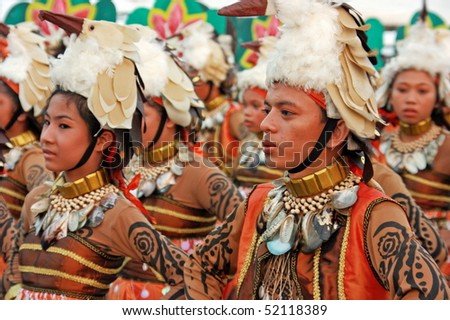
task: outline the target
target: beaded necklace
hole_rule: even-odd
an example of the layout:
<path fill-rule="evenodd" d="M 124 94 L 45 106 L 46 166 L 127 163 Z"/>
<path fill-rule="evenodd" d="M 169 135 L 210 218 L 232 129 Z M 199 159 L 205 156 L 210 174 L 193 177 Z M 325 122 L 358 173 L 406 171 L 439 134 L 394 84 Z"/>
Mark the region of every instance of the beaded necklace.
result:
<path fill-rule="evenodd" d="M 118 198 L 119 190 L 116 186 L 110 184 L 106 176 L 106 172 L 102 169 L 95 172 L 85 177 L 70 183 L 64 183 L 62 173 L 53 183 L 52 188 L 47 192 L 41 195 L 39 200 L 32 205 L 30 209 L 32 214 L 36 217 L 34 224 L 36 236 L 42 231 L 41 242 L 45 250 L 53 242 L 67 236 L 68 231 L 75 232 L 87 225 L 91 227 L 96 227 L 102 223 L 106 211 L 113 208 Z"/>
<path fill-rule="evenodd" d="M 445 140 L 445 134 L 443 128 L 436 125 L 432 124 L 431 128 L 417 139 L 410 142 L 403 142 L 400 138 L 400 130 L 393 133 L 384 141 L 380 144 L 380 149 L 385 155 L 386 161 L 391 168 L 397 172 L 401 172 L 405 170 L 413 174 L 425 169 L 428 165 L 432 165 L 439 148 Z"/>
<path fill-rule="evenodd" d="M 171 186 L 175 184 L 175 177 L 183 174 L 186 164 L 193 159 L 186 145 L 180 142 L 174 142 L 169 145 L 173 146 L 173 152 L 161 152 L 161 149 L 167 147 L 163 147 L 159 149 L 147 151 L 147 153 L 153 153 L 153 155 L 144 157 L 147 159 L 158 159 L 158 162 L 148 162 L 150 166 L 142 166 L 141 161 L 139 157 L 133 157 L 128 167 L 124 171 L 127 179 L 132 179 L 135 175 L 140 174 L 141 178 L 137 191 L 137 198 L 148 197 L 156 191 L 159 193 L 165 193 Z M 156 157 L 154 155 L 156 151 L 160 155 Z"/>
<path fill-rule="evenodd" d="M 336 162 L 330 166 L 302 179 L 291 181 L 286 177 L 275 182 L 277 187 L 268 193 L 268 198 L 258 221 L 258 226 L 264 226 L 260 229 L 261 241 L 266 243 L 268 251 L 272 254 L 268 259 L 261 277 L 262 281 L 258 290 L 259 299 L 288 299 L 297 296 L 292 292 L 297 287 L 293 273 L 291 260 L 296 256 L 295 252 L 299 250 L 305 253 L 313 252 L 330 239 L 331 235 L 344 225 L 352 207 L 357 200 L 357 193 L 361 179 L 338 162 Z M 315 193 L 302 193 L 299 197 L 300 185 L 307 189 L 314 190 Z"/>

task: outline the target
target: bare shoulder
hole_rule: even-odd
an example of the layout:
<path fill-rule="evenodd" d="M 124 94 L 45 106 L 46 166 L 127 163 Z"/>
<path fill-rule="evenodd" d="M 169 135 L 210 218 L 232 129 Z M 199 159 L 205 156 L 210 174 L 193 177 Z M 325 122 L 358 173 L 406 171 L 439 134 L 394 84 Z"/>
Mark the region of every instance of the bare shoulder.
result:
<path fill-rule="evenodd" d="M 371 223 L 374 223 L 378 225 L 381 225 L 387 222 L 391 223 L 393 222 L 397 223 L 401 225 L 409 226 L 409 222 L 408 222 L 406 213 L 403 207 L 398 203 L 392 200 L 387 200 L 385 201 L 377 202 L 372 211 L 370 218 Z"/>

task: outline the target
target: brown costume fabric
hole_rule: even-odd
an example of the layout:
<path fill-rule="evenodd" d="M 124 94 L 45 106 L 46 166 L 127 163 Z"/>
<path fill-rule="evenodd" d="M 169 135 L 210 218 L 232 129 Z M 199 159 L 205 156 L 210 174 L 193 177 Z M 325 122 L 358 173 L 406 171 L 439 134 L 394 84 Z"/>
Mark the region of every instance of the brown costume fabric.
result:
<path fill-rule="evenodd" d="M 99 290 L 73 283 L 83 281 L 76 277 L 82 277 L 86 279 L 99 279 L 104 284 L 110 284 L 118 274 L 120 265 L 125 257 L 147 264 L 159 272 L 169 285 L 179 285 L 183 278 L 182 269 L 186 256 L 184 252 L 158 233 L 139 210 L 127 200 L 120 196 L 115 206 L 106 212 L 103 222 L 95 228 L 85 226 L 74 234 L 57 241 L 46 251 L 41 250 L 38 243 L 34 253 L 37 259 L 31 262 L 27 257 L 30 253 L 28 247 L 34 248 L 36 240 L 34 233 L 34 218 L 30 213 L 30 206 L 36 201 L 35 196 L 45 191 L 48 187 L 40 187 L 33 190 L 26 198 L 22 215 L 24 223 L 17 241 L 14 245 L 14 253 L 11 266 L 16 273 L 10 273 L 9 284 L 23 282 L 17 272 L 19 268 L 24 272 L 23 283 L 27 289 L 34 288 L 38 292 L 60 292 L 65 296 L 79 298 L 89 298 L 83 294 L 89 295 L 94 293 L 96 299 L 106 292 L 106 288 Z M 110 274 L 98 271 L 98 265 L 115 271 Z M 174 298 L 182 298 L 182 291 L 173 291 L 169 294 Z M 86 259 L 87 264 L 78 264 L 82 259 Z M 60 263 L 55 265 L 50 261 L 55 259 Z"/>
<path fill-rule="evenodd" d="M 145 199 L 141 199 L 145 207 L 155 218 L 157 222 L 154 228 L 168 237 L 177 245 L 189 254 L 193 251 L 195 245 L 201 242 L 208 233 L 213 230 L 219 220 L 220 222 L 241 203 L 242 199 L 237 189 L 223 172 L 208 160 L 196 156 L 192 161 L 188 163 L 182 175 L 176 177 L 175 184 L 162 194 L 155 193 Z M 108 295 L 108 299 L 158 299 L 162 297 L 162 292 L 166 285 L 150 268 L 143 268 L 142 264 L 135 261 L 129 261 L 121 272 L 121 277 L 126 279 L 119 279 L 112 285 L 112 289 Z"/>
<path fill-rule="evenodd" d="M 445 139 L 438 149 L 431 166 L 429 165 L 424 169 L 413 175 L 407 172 L 400 172 L 404 183 L 417 204 L 422 209 L 424 213 L 432 222 L 436 224 L 443 239 L 446 245 L 448 254 L 443 265 L 441 267 L 446 275 L 448 283 L 450 284 L 450 191 L 450 170 L 448 158 L 448 152 L 450 152 L 450 136 L 448 131 L 444 130 Z M 385 139 L 390 139 L 390 135 L 387 135 Z"/>
<path fill-rule="evenodd" d="M 123 257 L 112 256 L 99 250 L 93 245 L 82 238 L 70 233 L 64 238 L 58 241 L 57 247 L 51 247 L 44 251 L 40 244 L 40 236 L 32 232 L 26 236 L 25 240 L 20 249 L 20 269 L 22 273 L 22 279 L 23 287 L 31 291 L 56 293 L 82 299 L 100 299 L 104 297 L 108 290 L 110 284 L 116 277 L 124 261 Z M 89 266 L 84 262 L 88 260 Z"/>
<path fill-rule="evenodd" d="M 1 250 L 0 263 L 0 275 L 2 275 L 4 270 L 6 266 L 4 262 L 8 260 L 11 250 L 13 239 L 17 232 L 17 222 L 11 215 L 7 207 L 4 199 L 0 195 L 0 246 Z M 0 282 L 0 298 L 2 298 L 3 286 L 3 282 Z"/>
<path fill-rule="evenodd" d="M 380 184 L 386 194 L 401 204 L 407 213 L 410 224 L 414 232 L 424 248 L 429 252 L 438 265 L 442 265 L 447 260 L 447 250 L 445 242 L 441 238 L 435 224 L 427 217 L 422 209 L 417 204 L 400 176 L 386 165 L 379 162 L 373 162 L 374 176 L 373 178 Z"/>
<path fill-rule="evenodd" d="M 0 176 L 0 193 L 4 198 L 12 215 L 17 219 L 19 218 L 24 199 L 27 193 L 35 187 L 40 185 L 47 180 L 51 180 L 52 174 L 45 169 L 45 162 L 41 148 L 36 144 L 25 146 L 25 150 L 20 159 L 13 170 L 7 172 L 3 175 Z"/>
<path fill-rule="evenodd" d="M 419 172 L 413 176 L 407 174 L 403 174 L 403 178 L 407 188 L 411 191 L 415 198 L 418 205 L 426 211 L 450 211 L 450 175 L 442 174 L 431 169 L 429 170 L 424 170 Z"/>
<path fill-rule="evenodd" d="M 396 299 L 449 299 L 450 291 L 433 260 L 423 249 L 413 235 L 404 212 L 400 206 L 390 201 L 377 202 L 380 196 L 371 198 L 373 207 L 365 212 L 364 230 L 355 230 L 355 225 L 351 226 L 350 235 L 361 234 L 354 239 L 355 250 L 359 249 L 358 256 L 365 254 L 368 263 L 372 266 L 371 270 L 364 269 L 364 280 L 370 272 L 386 289 L 387 298 Z M 249 229 L 245 229 L 245 220 L 256 214 L 249 208 L 261 206 L 261 196 L 251 193 L 246 203 L 242 205 L 207 237 L 202 245 L 198 246 L 184 267 L 186 294 L 189 299 L 221 299 L 227 276 L 235 272 L 239 261 L 245 261 L 248 246 L 243 243 L 248 243 L 255 231 L 256 226 L 250 224 Z M 338 275 L 327 272 L 336 268 L 337 259 L 327 255 L 331 258 L 323 264 L 319 278 L 322 298 L 337 298 L 340 294 L 335 291 Z M 297 278 L 304 298 L 311 297 L 313 293 L 309 284 L 314 282 L 311 262 L 296 259 Z M 364 286 L 357 277 L 343 278 L 343 286 L 348 289 L 359 287 L 359 291 L 346 291 L 347 298 L 360 299 L 369 299 L 381 298 L 380 290 L 376 290 L 371 298 L 371 288 Z M 257 290 L 257 278 L 247 276 L 240 288 L 241 292 L 240 298 L 249 299 Z M 341 251 L 338 233 L 321 246 L 324 252 Z M 408 264 L 408 257 L 420 256 L 424 263 L 420 266 Z M 253 258 L 247 266 L 249 270 L 256 267 Z M 352 268 L 358 268 L 359 262 L 354 260 Z M 348 252 L 347 261 L 351 261 L 352 252 Z M 266 185 L 260 185 L 255 190 L 262 189 Z M 266 187 L 263 192 L 267 193 L 270 189 Z M 256 252 L 263 250 L 264 244 Z M 247 237 L 247 241 L 243 241 L 242 237 Z M 400 256 L 396 252 L 404 252 Z M 356 273 L 356 269 L 350 271 Z"/>

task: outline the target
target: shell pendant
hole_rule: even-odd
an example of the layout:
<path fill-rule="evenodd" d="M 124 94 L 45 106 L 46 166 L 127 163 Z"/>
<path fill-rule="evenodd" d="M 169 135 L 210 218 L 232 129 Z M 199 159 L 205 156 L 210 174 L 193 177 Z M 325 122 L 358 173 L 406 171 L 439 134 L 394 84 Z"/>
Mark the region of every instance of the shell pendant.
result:
<path fill-rule="evenodd" d="M 266 244 L 269 251 L 274 255 L 280 255 L 284 254 L 293 248 L 295 241 L 295 237 L 297 233 L 298 225 L 295 220 L 295 216 L 291 214 L 284 218 L 284 219 L 280 225 L 278 233 L 270 240 Z"/>

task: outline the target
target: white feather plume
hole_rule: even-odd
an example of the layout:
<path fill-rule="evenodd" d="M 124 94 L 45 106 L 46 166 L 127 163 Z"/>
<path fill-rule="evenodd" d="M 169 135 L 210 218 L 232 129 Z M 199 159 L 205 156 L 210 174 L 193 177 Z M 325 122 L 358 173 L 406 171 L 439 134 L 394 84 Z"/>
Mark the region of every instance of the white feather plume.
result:
<path fill-rule="evenodd" d="M 55 83 L 67 90 L 75 92 L 87 98 L 90 96 L 91 89 L 97 82 L 97 78 L 98 74 L 108 71 L 112 71 L 111 68 L 119 64 L 123 61 L 123 53 L 119 50 L 110 50 L 107 48 L 100 48 L 95 37 L 78 38 L 73 34 L 69 40 L 69 44 L 64 54 L 59 58 L 52 61 L 52 78 Z M 72 67 L 76 64 L 76 68 Z"/>
<path fill-rule="evenodd" d="M 358 31 L 366 31 L 368 26 L 359 24 L 354 16 L 353 11 L 327 0 L 273 0 L 268 2 L 271 12 L 275 11 L 278 19 L 282 22 L 280 38 L 277 42 L 275 52 L 269 60 L 267 71 L 267 86 L 279 82 L 290 86 L 319 92 L 325 95 L 327 103 L 327 115 L 331 118 L 342 118 L 352 133 L 362 138 L 373 138 L 377 135 L 376 122 L 382 122 L 376 107 L 373 79 L 378 75 L 369 58 L 369 54 L 364 48 L 358 35 Z"/>
<path fill-rule="evenodd" d="M 278 10 L 278 17 L 283 24 L 280 28 L 281 36 L 276 45 L 277 55 L 270 59 L 267 74 L 268 85 L 274 82 L 279 81 L 294 86 L 301 86 L 307 90 L 312 89 L 322 93 L 329 83 L 337 83 L 341 80 L 342 72 L 339 57 L 342 48 L 338 41 L 336 36 L 339 32 L 337 20 L 338 14 L 334 9 L 311 0 L 291 1 L 283 1 L 277 0 Z"/>
<path fill-rule="evenodd" d="M 140 55 L 140 62 L 136 64 L 145 86 L 144 93 L 147 96 L 160 96 L 168 80 L 168 69 L 167 54 L 165 53 L 161 43 L 156 40 L 156 32 L 149 28 L 140 26 L 142 27 L 138 27 L 140 31 L 143 35 L 140 40 L 136 45 Z"/>
<path fill-rule="evenodd" d="M 35 117 L 39 115 L 54 87 L 50 79 L 49 62 L 44 43 L 44 38 L 33 32 L 36 26 L 31 23 L 22 23 L 10 27 L 7 39 L 9 54 L 0 64 L 0 76 L 5 77 L 19 85 L 19 90 L 18 95 L 23 110 L 27 112 L 33 109 Z"/>
<path fill-rule="evenodd" d="M 16 83 L 19 83 L 26 79 L 28 70 L 32 62 L 32 60 L 25 48 L 21 43 L 20 39 L 14 32 L 10 32 L 7 37 L 8 41 L 8 49 L 10 54 L 0 65 L 0 75 L 5 77 Z"/>
<path fill-rule="evenodd" d="M 423 21 L 419 21 L 412 26 L 407 37 L 397 44 L 398 54 L 385 65 L 381 73 L 383 79 L 383 83 L 377 91 L 377 98 L 378 106 L 382 107 L 386 105 L 389 98 L 389 89 L 396 75 L 403 70 L 412 69 L 424 71 L 433 76 L 437 76 L 441 77 L 443 82 L 447 79 L 450 71 L 450 57 L 448 49 L 450 45 L 446 40 L 443 32 L 430 29 Z M 441 92 L 445 98 L 446 93 Z"/>
<path fill-rule="evenodd" d="M 255 87 L 265 90 L 268 90 L 266 83 L 265 78 L 266 80 L 267 63 L 258 64 L 252 68 L 244 70 L 238 73 L 238 80 L 237 85 L 240 90 L 244 90 L 248 88 Z"/>
<path fill-rule="evenodd" d="M 212 39 L 214 30 L 211 24 L 205 22 L 200 20 L 186 27 L 182 32 L 184 39 L 181 44 L 181 50 L 183 53 L 183 58 L 187 63 L 193 67 L 198 70 L 202 70 L 207 64 L 212 52 L 209 42 Z"/>

